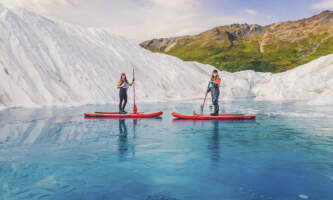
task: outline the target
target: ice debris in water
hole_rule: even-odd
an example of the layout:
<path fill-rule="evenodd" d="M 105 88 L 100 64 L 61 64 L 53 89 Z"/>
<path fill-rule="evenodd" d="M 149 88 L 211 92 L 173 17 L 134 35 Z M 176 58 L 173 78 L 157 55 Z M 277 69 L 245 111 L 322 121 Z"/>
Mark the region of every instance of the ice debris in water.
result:
<path fill-rule="evenodd" d="M 301 194 L 300 193 L 299 198 L 304 199 L 308 199 L 309 197 L 308 196 L 304 194 Z"/>

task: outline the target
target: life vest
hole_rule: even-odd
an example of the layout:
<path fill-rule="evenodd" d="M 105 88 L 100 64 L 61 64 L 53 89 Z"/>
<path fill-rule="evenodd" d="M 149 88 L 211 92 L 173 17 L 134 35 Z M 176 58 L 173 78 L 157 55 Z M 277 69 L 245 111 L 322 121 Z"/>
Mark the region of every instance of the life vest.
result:
<path fill-rule="evenodd" d="M 123 81 L 121 85 L 121 88 L 125 88 L 126 89 L 130 87 L 128 83 L 124 81 Z"/>
<path fill-rule="evenodd" d="M 218 85 L 219 87 L 221 83 L 221 79 L 219 78 L 215 80 L 214 83 Z"/>
<path fill-rule="evenodd" d="M 221 83 L 221 79 L 219 78 L 214 81 L 210 81 L 209 88 L 213 88 L 214 86 L 219 87 Z"/>

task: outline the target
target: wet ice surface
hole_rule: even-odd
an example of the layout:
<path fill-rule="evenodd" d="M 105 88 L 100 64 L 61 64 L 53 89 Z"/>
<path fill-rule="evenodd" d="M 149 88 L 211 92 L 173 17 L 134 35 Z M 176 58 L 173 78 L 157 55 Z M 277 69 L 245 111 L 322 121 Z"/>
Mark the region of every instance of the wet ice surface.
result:
<path fill-rule="evenodd" d="M 86 111 L 113 111 L 117 105 L 94 106 L 60 109 L 17 109 L 0 112 L 0 199 L 10 200 L 33 199 L 156 199 L 228 199 L 238 200 L 278 199 L 314 199 L 331 200 L 333 192 L 333 107 L 325 106 L 304 106 L 288 103 L 250 102 L 227 102 L 222 105 L 225 112 L 258 114 L 257 120 L 243 121 L 185 121 L 173 120 L 169 113 L 176 111 L 189 114 L 193 111 L 199 111 L 198 103 L 182 104 L 174 102 L 170 103 L 138 104 L 139 110 L 152 111 L 165 111 L 162 119 L 122 120 L 84 119 L 81 114 Z"/>

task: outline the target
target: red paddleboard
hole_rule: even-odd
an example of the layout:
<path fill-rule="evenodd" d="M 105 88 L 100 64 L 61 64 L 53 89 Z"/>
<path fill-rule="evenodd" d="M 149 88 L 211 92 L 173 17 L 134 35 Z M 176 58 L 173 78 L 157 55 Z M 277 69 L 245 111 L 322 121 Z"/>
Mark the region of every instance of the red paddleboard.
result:
<path fill-rule="evenodd" d="M 104 118 L 102 117 L 113 118 L 111 117 L 116 118 L 152 118 L 161 116 L 163 113 L 164 112 L 148 113 L 142 113 L 144 112 L 137 113 L 133 113 L 121 114 L 117 112 L 96 112 L 94 113 L 84 113 L 84 116 L 87 117 L 95 117 L 93 118 L 99 117 Z"/>
<path fill-rule="evenodd" d="M 177 113 L 173 112 L 172 115 L 173 116 L 179 119 L 183 119 L 200 120 L 222 120 L 239 119 L 255 119 L 256 117 L 255 115 L 251 115 L 235 114 L 221 114 L 217 116 L 203 115 L 184 115 Z"/>

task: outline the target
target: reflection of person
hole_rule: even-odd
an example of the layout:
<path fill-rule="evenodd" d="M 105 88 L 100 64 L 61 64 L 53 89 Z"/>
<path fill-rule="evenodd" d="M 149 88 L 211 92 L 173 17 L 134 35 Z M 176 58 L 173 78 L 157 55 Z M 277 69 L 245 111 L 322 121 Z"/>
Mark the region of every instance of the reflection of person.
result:
<path fill-rule="evenodd" d="M 127 137 L 128 132 L 127 131 L 127 127 L 125 123 L 125 120 L 124 119 L 120 119 L 119 122 L 119 132 L 120 134 L 118 135 Z"/>
<path fill-rule="evenodd" d="M 212 161 L 216 163 L 214 164 L 218 164 L 219 158 L 220 158 L 219 139 L 219 122 L 217 121 L 213 121 L 214 129 L 213 128 L 213 133 L 211 143 L 209 146 L 210 150 L 212 151 L 211 153 L 212 157 Z"/>
<path fill-rule="evenodd" d="M 218 71 L 216 70 L 214 70 L 212 74 L 209 86 L 207 92 L 211 92 L 212 101 L 214 108 L 214 112 L 210 114 L 216 117 L 219 113 L 219 104 L 218 100 L 219 98 L 220 92 L 219 88 L 221 83 L 221 80 L 218 74 Z"/>
<path fill-rule="evenodd" d="M 118 151 L 119 149 L 119 154 L 122 158 L 124 155 L 124 153 L 126 153 L 128 149 L 127 137 L 128 133 L 127 128 L 125 122 L 125 121 L 126 120 L 122 119 L 120 120 L 119 121 L 119 144 Z"/>
<path fill-rule="evenodd" d="M 127 103 L 127 89 L 131 86 L 133 85 L 134 79 L 130 84 L 128 81 L 125 73 L 122 73 L 121 76 L 121 78 L 117 85 L 118 88 L 120 89 L 119 92 L 120 101 L 119 106 L 119 113 L 122 114 L 126 114 L 125 108 Z"/>

